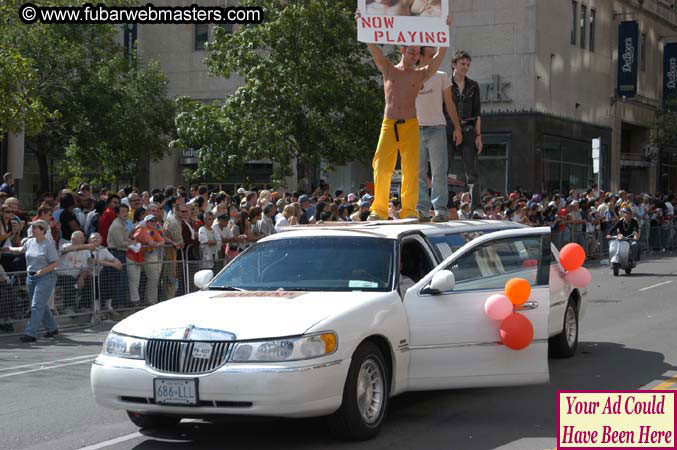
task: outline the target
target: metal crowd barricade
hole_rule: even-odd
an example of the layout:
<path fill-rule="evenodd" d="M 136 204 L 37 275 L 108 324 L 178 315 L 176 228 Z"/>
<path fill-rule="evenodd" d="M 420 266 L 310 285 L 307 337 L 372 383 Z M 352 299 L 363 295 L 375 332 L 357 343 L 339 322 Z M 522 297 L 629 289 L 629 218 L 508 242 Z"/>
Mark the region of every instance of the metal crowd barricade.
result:
<path fill-rule="evenodd" d="M 212 270 L 216 274 L 231 260 L 221 251 L 218 252 L 218 256 L 212 260 L 206 261 L 199 247 L 188 246 L 184 251 L 184 268 L 185 272 L 184 276 L 187 281 L 187 293 L 194 292 L 199 290 L 194 284 L 194 275 L 201 270 Z"/>
<path fill-rule="evenodd" d="M 64 328 L 95 323 L 99 321 L 100 300 L 96 292 L 97 281 L 93 269 L 80 269 L 56 270 L 57 282 L 48 302 L 48 307 L 52 312 L 59 326 Z M 27 271 L 5 273 L 0 275 L 0 333 L 20 334 L 24 331 L 31 314 L 31 306 L 32 300 L 29 296 L 28 288 L 26 284 Z"/>

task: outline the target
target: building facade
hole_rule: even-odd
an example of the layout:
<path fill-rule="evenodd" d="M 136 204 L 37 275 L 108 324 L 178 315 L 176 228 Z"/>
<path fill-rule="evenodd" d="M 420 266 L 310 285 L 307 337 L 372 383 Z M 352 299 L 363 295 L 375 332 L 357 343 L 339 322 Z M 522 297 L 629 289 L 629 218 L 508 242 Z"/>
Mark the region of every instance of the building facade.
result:
<path fill-rule="evenodd" d="M 474 58 L 469 76 L 482 82 L 484 140 L 488 147 L 480 163 L 485 187 L 501 191 L 520 186 L 532 191 L 570 190 L 588 187 L 600 180 L 604 189 L 649 192 L 675 190 L 677 186 L 673 155 L 666 151 L 661 153 L 651 144 L 652 128 L 662 100 L 662 51 L 665 43 L 677 40 L 677 19 L 674 0 L 500 0 L 492 1 L 450 0 L 450 10 L 454 12 L 453 48 L 468 50 Z M 619 25 L 621 21 L 636 21 L 639 25 L 637 95 L 629 100 L 617 94 Z M 601 137 L 599 175 L 593 171 L 592 141 Z M 460 161 L 456 158 L 451 170 L 460 173 Z"/>
<path fill-rule="evenodd" d="M 532 191 L 568 190 L 588 187 L 600 180 L 603 189 L 649 192 L 677 190 L 677 155 L 651 145 L 652 127 L 662 100 L 662 51 L 665 43 L 677 41 L 677 21 L 676 0 L 448 0 L 454 19 L 451 48 L 442 69 L 450 73 L 451 54 L 460 49 L 469 51 L 473 58 L 469 76 L 480 82 L 482 94 L 484 150 L 480 158 L 483 188 L 504 192 L 519 186 Z M 204 43 L 212 37 L 214 25 L 138 25 L 136 39 L 142 58 L 158 59 L 169 79 L 169 96 L 175 97 L 184 95 L 207 102 L 219 101 L 237 88 L 240 81 L 209 76 L 204 60 Z M 620 22 L 633 20 L 639 24 L 637 96 L 628 100 L 616 93 L 618 61 L 618 29 Z M 188 152 L 172 154 L 161 162 L 149 164 L 149 186 L 182 182 L 181 169 L 193 167 L 194 160 Z M 320 175 L 333 187 L 351 191 L 371 180 L 370 166 L 355 163 Z M 249 182 L 265 184 L 273 167 L 269 161 L 251 163 Z M 600 138 L 599 175 L 593 170 L 592 139 Z M 452 176 L 463 178 L 460 156 L 451 158 L 450 169 Z M 160 4 L 189 5 L 190 0 L 164 0 Z M 238 184 L 242 179 L 211 180 L 220 184 Z M 295 174 L 291 174 L 288 188 L 294 189 Z M 212 0 L 208 3 L 226 6 L 228 2 Z"/>

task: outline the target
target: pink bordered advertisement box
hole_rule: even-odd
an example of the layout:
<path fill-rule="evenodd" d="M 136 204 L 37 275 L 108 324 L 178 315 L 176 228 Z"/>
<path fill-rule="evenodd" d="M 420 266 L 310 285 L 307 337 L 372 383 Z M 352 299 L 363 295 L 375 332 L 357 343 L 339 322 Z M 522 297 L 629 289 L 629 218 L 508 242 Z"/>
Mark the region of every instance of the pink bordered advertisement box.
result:
<path fill-rule="evenodd" d="M 615 449 L 675 449 L 675 431 L 677 427 L 675 411 L 675 391 L 653 390 L 631 391 L 571 391 L 559 390 L 557 394 L 557 449 L 594 449 L 598 448 Z"/>

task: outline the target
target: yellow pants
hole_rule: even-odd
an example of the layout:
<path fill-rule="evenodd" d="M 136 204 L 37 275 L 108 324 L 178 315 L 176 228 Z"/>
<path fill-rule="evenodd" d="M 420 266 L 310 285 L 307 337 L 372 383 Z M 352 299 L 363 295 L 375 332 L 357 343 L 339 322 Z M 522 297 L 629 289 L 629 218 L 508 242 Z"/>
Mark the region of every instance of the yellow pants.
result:
<path fill-rule="evenodd" d="M 399 121 L 392 119 L 383 119 L 378 145 L 374 156 L 372 165 L 374 174 L 374 201 L 371 207 L 371 212 L 376 214 L 381 219 L 388 219 L 390 190 L 392 174 L 396 165 L 398 150 L 398 143 L 401 160 L 402 177 L 401 192 L 401 218 L 418 217 L 416 209 L 418 198 L 418 176 L 420 156 L 420 139 L 419 124 L 416 118 Z"/>

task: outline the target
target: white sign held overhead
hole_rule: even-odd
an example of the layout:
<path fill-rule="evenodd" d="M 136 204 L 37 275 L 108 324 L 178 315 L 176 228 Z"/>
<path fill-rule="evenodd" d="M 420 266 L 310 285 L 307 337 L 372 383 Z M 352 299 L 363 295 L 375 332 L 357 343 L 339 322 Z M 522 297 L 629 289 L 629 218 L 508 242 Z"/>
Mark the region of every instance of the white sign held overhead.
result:
<path fill-rule="evenodd" d="M 395 2 L 376 0 L 358 0 L 358 6 L 362 16 L 358 19 L 358 41 L 369 43 L 404 45 L 424 45 L 436 47 L 448 47 L 450 43 L 450 31 L 446 21 L 449 14 L 449 2 L 440 0 L 404 0 Z"/>

